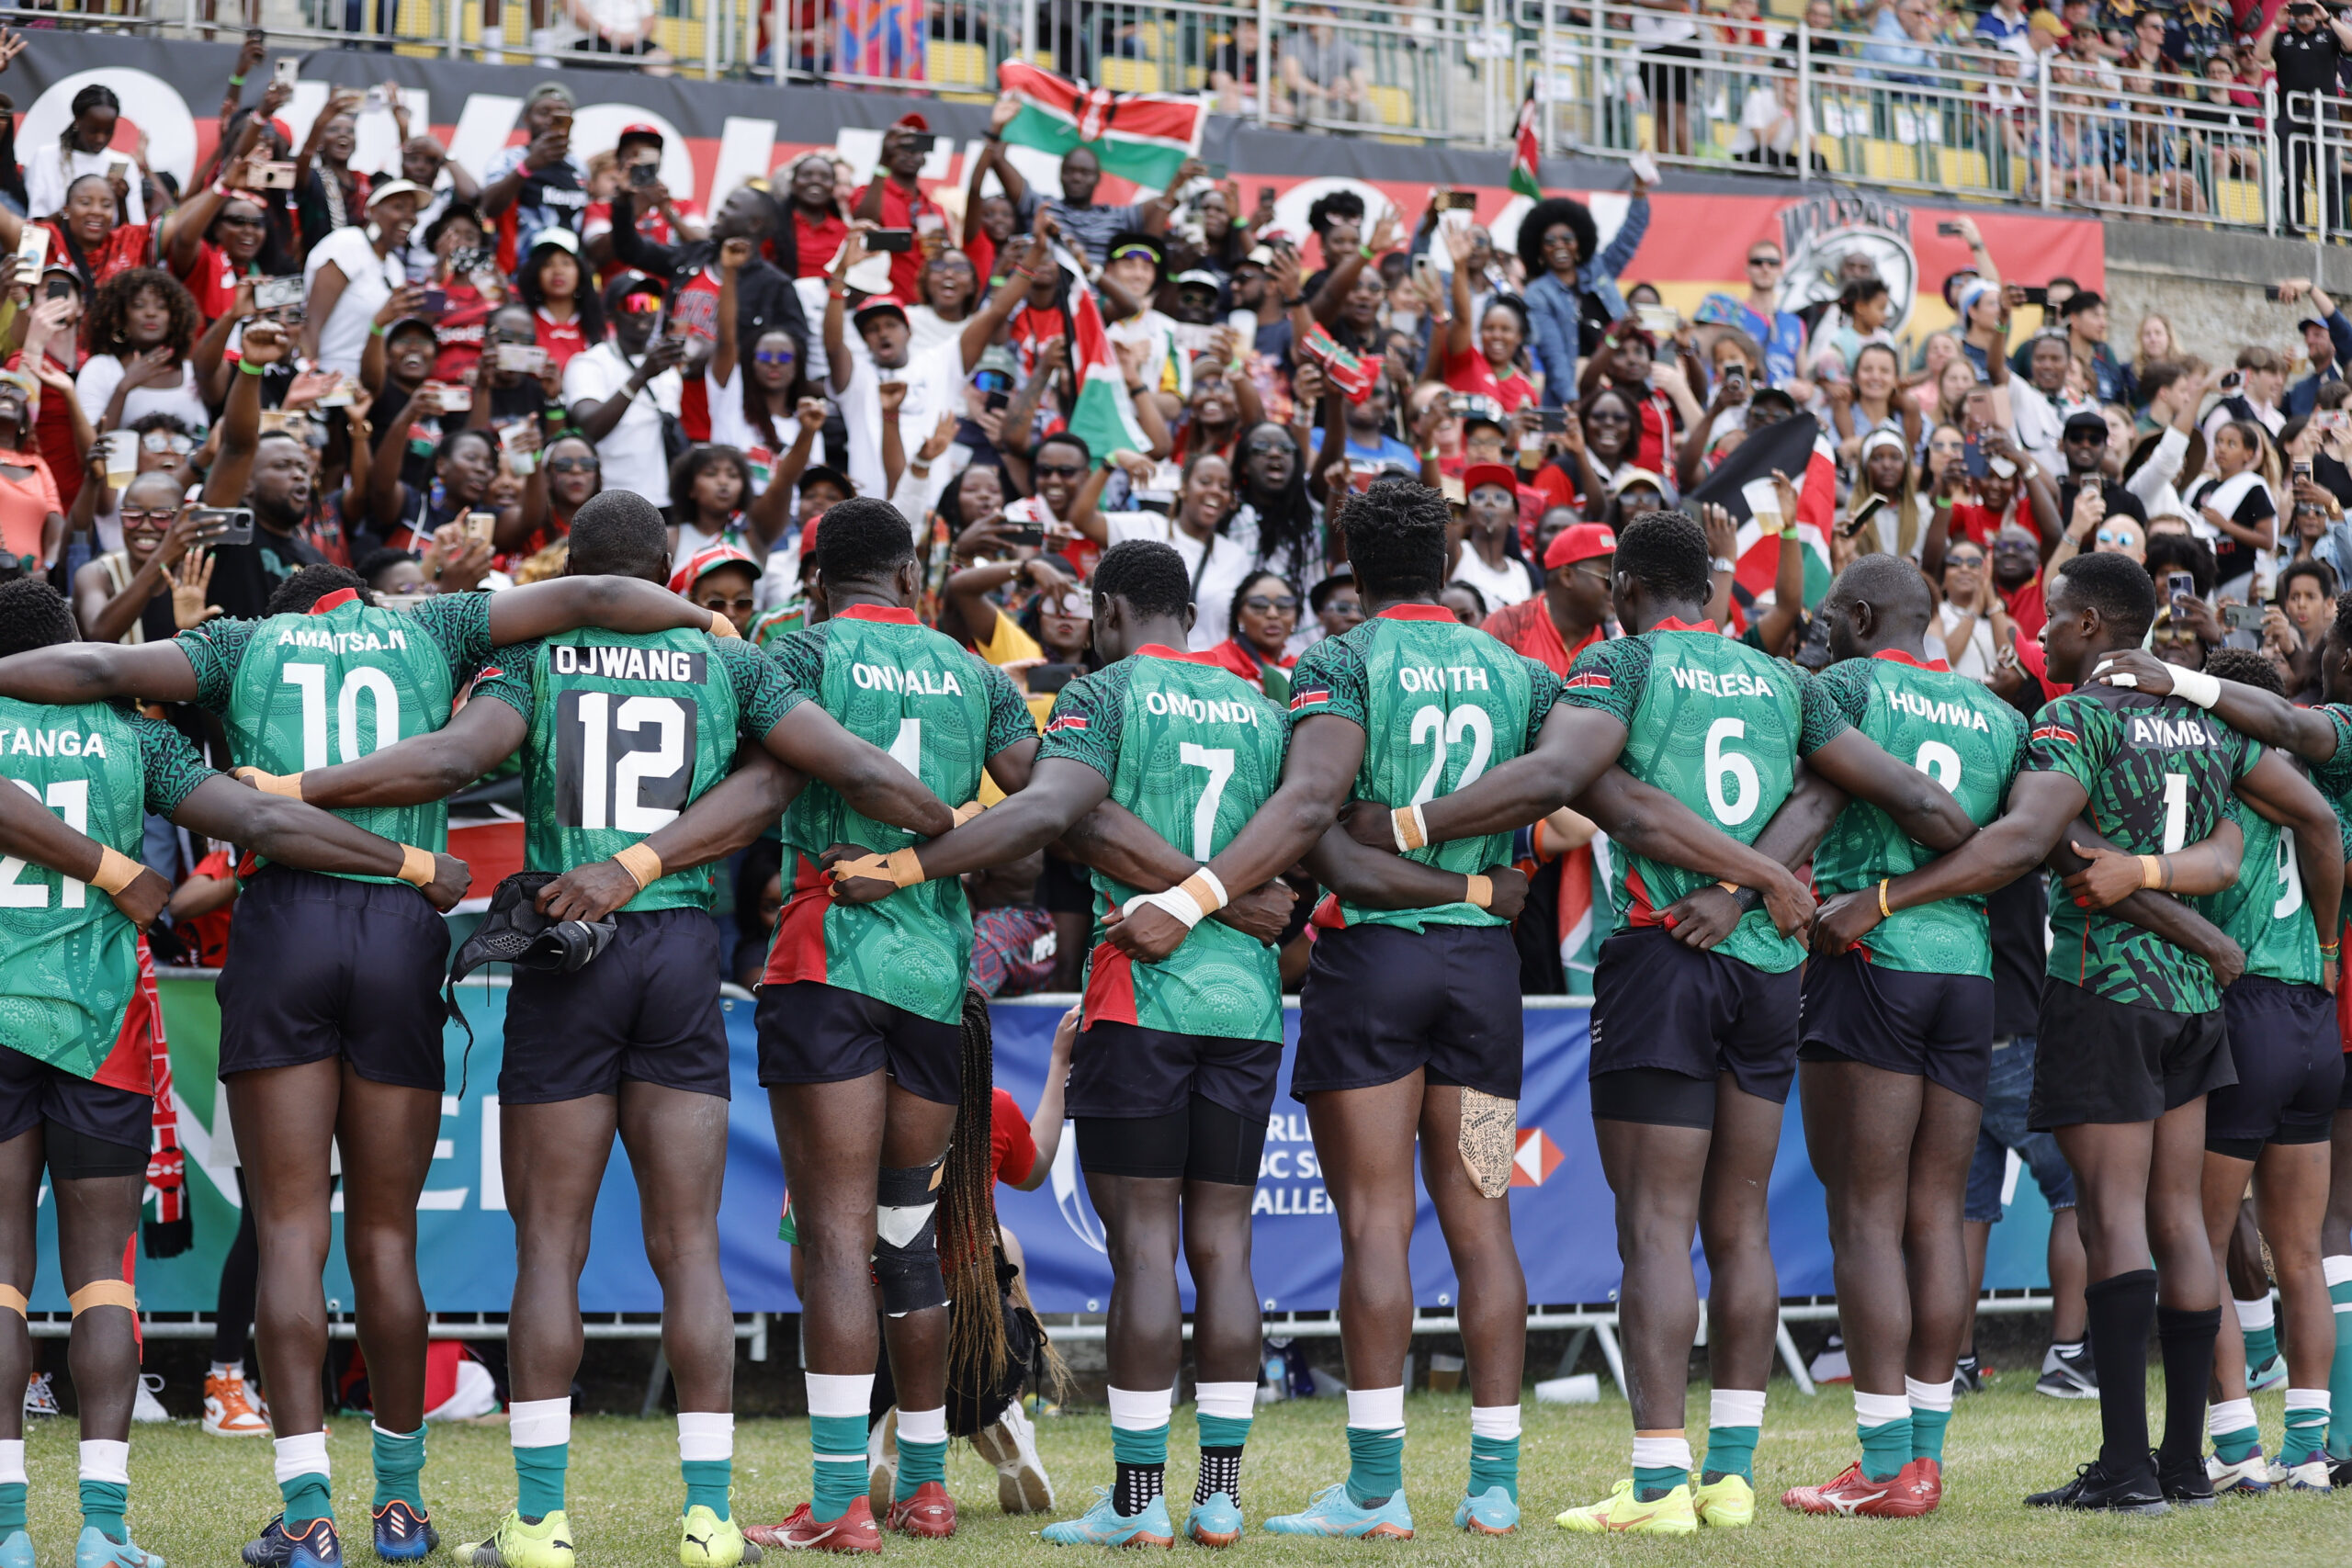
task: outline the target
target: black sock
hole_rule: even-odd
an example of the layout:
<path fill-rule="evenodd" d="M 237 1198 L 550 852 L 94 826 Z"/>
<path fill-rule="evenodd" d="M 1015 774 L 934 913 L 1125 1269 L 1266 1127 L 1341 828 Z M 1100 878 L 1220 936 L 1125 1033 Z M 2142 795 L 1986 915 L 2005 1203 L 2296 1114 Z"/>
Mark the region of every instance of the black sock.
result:
<path fill-rule="evenodd" d="M 2179 1467 L 2197 1463 L 2201 1457 L 2206 1428 L 2207 1399 L 2221 1308 L 2194 1311 L 2158 1306 L 2155 1316 L 2166 1385 L 2165 1433 L 2159 1458 L 2164 1466 Z"/>
<path fill-rule="evenodd" d="M 2087 1286 L 2085 1294 L 2090 1325 L 2089 1347 L 2099 1383 L 2103 1439 L 2099 1462 L 2111 1472 L 2135 1474 L 2145 1469 L 2149 1447 L 2144 1399 L 2148 1338 L 2156 1310 L 2157 1276 L 2152 1269 L 2122 1273 Z M 2203 1399 L 2204 1383 L 2197 1384 L 2197 1398 Z"/>
<path fill-rule="evenodd" d="M 1243 1451 L 1241 1447 L 1200 1449 L 1200 1465 L 1193 1501 L 1203 1505 L 1217 1493 L 1223 1492 L 1238 1506 L 1241 1500 L 1238 1483 Z"/>
<path fill-rule="evenodd" d="M 1143 1511 L 1163 1490 L 1164 1463 L 1136 1464 L 1119 1462 L 1116 1466 L 1116 1477 L 1114 1495 L 1114 1510 L 1122 1517 L 1130 1517 Z"/>

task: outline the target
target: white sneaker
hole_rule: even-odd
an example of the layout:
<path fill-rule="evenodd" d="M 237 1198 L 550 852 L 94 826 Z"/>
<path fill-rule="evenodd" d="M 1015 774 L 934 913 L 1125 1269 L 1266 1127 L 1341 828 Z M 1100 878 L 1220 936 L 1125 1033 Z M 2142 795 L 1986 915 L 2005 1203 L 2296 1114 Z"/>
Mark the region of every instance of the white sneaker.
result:
<path fill-rule="evenodd" d="M 257 1406 L 241 1372 L 207 1374 L 201 1427 L 206 1434 L 228 1437 L 267 1436 L 271 1430 L 265 1411 Z"/>
<path fill-rule="evenodd" d="M 166 1423 L 172 1418 L 155 1396 L 164 1385 L 165 1380 L 159 1374 L 141 1374 L 135 1393 L 132 1420 L 142 1423 Z"/>
<path fill-rule="evenodd" d="M 2330 1469 L 2325 1452 L 2313 1454 L 2307 1461 L 2290 1467 L 2274 1461 L 2268 1465 L 2267 1475 L 2272 1484 L 2286 1490 L 2325 1493 L 2331 1491 Z"/>
<path fill-rule="evenodd" d="M 977 1452 L 996 1466 L 999 1473 L 999 1496 L 1001 1510 L 1008 1515 L 1051 1512 L 1055 1505 L 1052 1485 L 1035 1447 L 1034 1427 L 1017 1398 L 996 1422 L 975 1436 L 972 1442 Z"/>
<path fill-rule="evenodd" d="M 2275 1468 L 2258 1448 L 2247 1459 L 2235 1462 L 2226 1461 L 2216 1452 L 2208 1452 L 2205 1461 L 2206 1473 L 2216 1495 L 2233 1493 L 2258 1495 L 2270 1490 Z"/>
<path fill-rule="evenodd" d="M 52 1374 L 38 1373 L 30 1377 L 25 1393 L 24 1414 L 36 1416 L 55 1416 L 62 1414 L 53 1390 Z"/>
<path fill-rule="evenodd" d="M 869 1430 L 867 1459 L 869 1469 L 869 1502 L 877 1518 L 886 1514 L 895 1496 L 895 1481 L 897 1465 L 896 1433 L 899 1409 L 894 1405 Z"/>
<path fill-rule="evenodd" d="M 1821 1351 L 1813 1358 L 1808 1367 L 1808 1375 L 1815 1383 L 1850 1382 L 1852 1375 L 1847 1350 L 1841 1336 L 1833 1333 Z"/>

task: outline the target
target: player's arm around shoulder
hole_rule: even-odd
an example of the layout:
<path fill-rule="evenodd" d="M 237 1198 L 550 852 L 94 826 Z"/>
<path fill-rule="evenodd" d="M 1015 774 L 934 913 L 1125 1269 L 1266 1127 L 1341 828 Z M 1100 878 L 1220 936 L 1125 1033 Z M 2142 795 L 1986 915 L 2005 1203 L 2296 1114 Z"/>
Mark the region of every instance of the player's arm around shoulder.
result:
<path fill-rule="evenodd" d="M 2301 709 L 2279 695 L 2255 687 L 2169 665 L 2141 650 L 2130 650 L 2103 657 L 2094 679 L 2100 684 L 2157 695 L 2176 695 L 2207 709 L 2237 732 L 2262 744 L 2290 750 L 2320 768 L 2341 761 L 2352 764 L 2352 747 L 2344 744 L 2352 735 L 2352 709 L 2338 704 Z"/>

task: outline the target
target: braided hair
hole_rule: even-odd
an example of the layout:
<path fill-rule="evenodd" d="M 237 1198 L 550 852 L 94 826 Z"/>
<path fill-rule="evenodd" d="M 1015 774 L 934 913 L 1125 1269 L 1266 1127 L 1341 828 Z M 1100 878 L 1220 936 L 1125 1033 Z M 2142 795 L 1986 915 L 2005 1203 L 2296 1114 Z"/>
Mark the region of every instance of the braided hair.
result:
<path fill-rule="evenodd" d="M 1007 1349 L 1001 1295 L 996 1277 L 992 1112 L 993 1092 L 992 1032 L 988 997 L 977 987 L 967 986 L 962 998 L 959 1105 L 943 1176 L 940 1203 L 940 1232 L 952 1245 L 942 1247 L 942 1263 L 951 1304 L 948 1382 L 954 1386 L 993 1387 L 1005 1371 Z"/>

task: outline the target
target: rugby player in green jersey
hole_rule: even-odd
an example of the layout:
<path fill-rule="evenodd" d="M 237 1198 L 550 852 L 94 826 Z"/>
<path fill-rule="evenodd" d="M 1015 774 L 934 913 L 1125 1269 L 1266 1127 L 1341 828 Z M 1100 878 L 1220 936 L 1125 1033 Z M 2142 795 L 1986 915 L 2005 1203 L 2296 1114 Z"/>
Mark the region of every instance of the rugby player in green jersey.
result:
<path fill-rule="evenodd" d="M 1092 949 L 1067 1102 L 1090 1195 L 1103 1222 L 1114 1276 L 1108 1345 L 1115 1485 L 1086 1517 L 1046 1528 L 1052 1544 L 1170 1545 L 1175 1532 L 1161 1493 L 1171 1400 L 1183 1355 L 1176 1263 L 1181 1238 L 1193 1275 L 1200 1468 L 1182 1534 L 1204 1546 L 1230 1546 L 1242 1534 L 1239 1465 L 1254 1407 L 1260 1346 L 1259 1300 L 1250 1273 L 1250 1209 L 1280 1064 L 1282 1027 L 1278 957 L 1267 944 L 1291 898 L 1278 880 L 1231 902 L 1162 963 L 1142 964 L 1099 940 Z M 1182 651 L 1193 615 L 1190 578 L 1180 555 L 1160 542 L 1131 541 L 1106 551 L 1094 580 L 1094 650 L 1110 663 L 1059 694 L 1028 787 L 956 831 L 913 852 L 923 878 L 945 877 L 1016 859 L 1064 836 L 1109 801 L 1148 828 L 1156 850 L 1141 878 L 1085 847 L 1106 919 L 1172 887 L 1185 888 L 1275 791 L 1286 737 L 1283 711 L 1207 656 Z M 1341 842 L 1353 865 L 1383 886 L 1338 886 L 1396 908 L 1442 904 L 1461 894 L 1461 877 Z M 864 901 L 896 891 L 895 882 L 836 871 L 842 897 Z M 1524 880 L 1498 864 L 1488 872 L 1515 895 Z M 1237 918 L 1253 911 L 1273 918 L 1264 925 Z"/>
<path fill-rule="evenodd" d="M 176 729 L 107 701 L 57 706 L 0 697 L 0 876 L 1 1007 L 6 1049 L 0 1052 L 0 1387 L 17 1388 L 31 1371 L 31 1348 L 24 1315 L 34 1280 L 43 1169 L 56 1187 L 59 1269 L 74 1315 L 70 1360 L 80 1407 L 80 1489 L 85 1525 L 75 1550 L 76 1568 L 161 1568 L 162 1560 L 132 1544 L 126 1525 L 130 1424 L 140 1367 L 132 1290 L 122 1270 L 138 1223 L 149 1160 L 156 996 L 141 931 L 163 908 L 170 886 L 138 862 L 147 812 L 269 857 L 325 872 L 381 876 L 399 872 L 413 852 L 298 803 L 261 795 L 209 771 Z M 75 641 L 74 621 L 63 600 L 39 579 L 0 585 L 0 657 Z M 21 1408 L 0 1404 L 0 1565 L 31 1568 Z M 439 854 L 423 890 L 438 909 L 453 906 L 469 880 L 464 863 Z"/>
<path fill-rule="evenodd" d="M 2323 1032 L 2312 1012 L 2307 959 L 2335 969 L 2340 934 L 2330 931 L 2305 955 L 2303 921 L 2281 880 L 2262 950 L 2247 942 L 2248 975 L 2223 993 L 2239 1084 L 2215 1094 L 2208 1109 L 2206 1206 L 2209 1227 L 2222 1222 L 2222 1190 L 2234 1176 L 2243 1193 L 2245 1160 L 2253 1159 L 2257 1201 L 2284 1304 L 2290 1371 L 2287 1428 L 2276 1472 L 2264 1465 L 2241 1373 L 2242 1339 L 2225 1328 L 2216 1358 L 2216 1400 L 2209 1421 L 2216 1449 L 2207 1469 L 2218 1487 L 2251 1490 L 2278 1482 L 2301 1489 L 2352 1485 L 2352 1072 L 2347 1072 L 2340 1011 Z M 2234 729 L 2303 760 L 2342 826 L 2352 818 L 2352 598 L 2346 598 L 2323 642 L 2321 707 L 2297 708 L 2253 664 L 2211 656 L 2206 671 L 2219 678 L 2211 710 Z M 2262 958 L 2290 942 L 2289 965 L 2259 992 L 2273 1000 L 2304 995 L 2294 1017 L 2273 1015 L 2261 1038 L 2250 1041 L 2232 1003 L 2263 968 Z M 2179 683 L 2172 668 L 2134 652 L 2107 660 L 2098 681 L 2197 699 L 2206 694 L 2200 682 Z M 2252 930 L 2261 913 L 2261 897 L 2249 893 L 2237 914 Z M 2254 823 L 2247 821 L 2247 867 L 2258 868 Z M 2322 1451 L 2310 1452 L 2313 1424 L 2325 1434 Z M 2322 1205 L 2319 1225 L 2309 1223 L 2314 1201 Z M 2281 878 L 2298 863 L 2281 857 Z M 2345 1001 L 2340 974 L 2335 984 L 2339 1010 Z"/>
<path fill-rule="evenodd" d="M 1518 1400 L 1524 1348 L 1525 1292 L 1505 1200 L 1522 1065 L 1518 961 L 1504 918 L 1487 904 L 1485 868 L 1508 858 L 1508 832 L 1586 793 L 1618 749 L 1588 733 L 1589 764 L 1545 775 L 1535 808 L 1402 845 L 1412 859 L 1449 875 L 1450 898 L 1405 909 L 1382 908 L 1342 896 L 1325 908 L 1305 990 L 1292 1092 L 1306 1103 L 1318 1156 L 1341 1222 L 1341 1335 L 1349 1368 L 1350 1475 L 1297 1513 L 1267 1521 L 1277 1534 L 1401 1536 L 1412 1529 L 1402 1483 L 1402 1370 L 1414 1313 L 1408 1258 L 1417 1199 L 1409 1155 L 1415 1144 L 1458 1280 L 1472 1393 L 1471 1480 L 1454 1517 L 1457 1528 L 1495 1532 L 1517 1526 Z M 1288 867 L 1326 834 L 1350 795 L 1376 803 L 1382 847 L 1394 851 L 1387 802 L 1406 822 L 1441 815 L 1459 792 L 1555 732 L 1558 679 L 1434 603 L 1443 580 L 1447 506 L 1434 490 L 1388 480 L 1349 501 L 1341 524 L 1370 619 L 1304 655 L 1293 679 L 1292 737 L 1280 789 L 1210 864 L 1207 889 L 1254 886 Z M 1801 925 L 1811 900 L 1794 876 L 1653 790 L 1632 817 L 1587 798 L 1577 807 L 1640 853 L 1770 888 L 1786 920 Z M 1189 896 L 1131 908 L 1108 938 L 1130 956 L 1155 963 L 1177 949 L 1202 905 Z M 1702 539 L 1697 561 L 1703 598 L 1707 559 Z"/>
<path fill-rule="evenodd" d="M 578 629 L 509 649 L 446 728 L 302 777 L 302 798 L 334 808 L 405 807 L 435 800 L 522 751 L 528 870 L 556 874 L 600 863 L 620 873 L 628 896 L 585 918 L 614 920 L 612 946 L 575 974 L 517 970 L 508 995 L 499 1090 L 502 1153 L 518 1251 L 509 1346 L 517 1503 L 492 1537 L 459 1552 L 485 1568 L 571 1568 L 574 1546 L 564 1502 L 572 1384 L 582 1349 L 577 1283 L 586 1258 L 595 1203 L 616 1130 L 628 1150 L 652 1263 L 664 1297 L 664 1343 L 679 1396 L 679 1455 L 685 1483 L 678 1551 L 686 1568 L 732 1568 L 745 1545 L 729 1506 L 733 1333 L 716 1229 L 726 1152 L 729 1052 L 718 997 L 723 972 L 704 862 L 669 866 L 642 840 L 726 780 L 746 736 L 735 831 L 712 855 L 741 848 L 782 813 L 799 780 L 778 758 L 820 772 L 878 817 L 917 828 L 943 826 L 947 809 L 885 753 L 854 739 L 779 678 L 772 662 L 742 640 L 678 628 L 639 635 Z M 631 492 L 608 492 L 574 520 L 567 574 L 668 579 L 667 527 L 660 511 Z"/>
<path fill-rule="evenodd" d="M 435 1542 L 420 1494 L 426 1318 L 414 1263 L 415 1208 L 439 1133 L 446 1076 L 439 980 L 447 953 L 447 925 L 400 884 L 429 880 L 427 855 L 446 844 L 446 807 L 353 808 L 345 819 L 416 848 L 416 863 L 401 877 L 318 874 L 269 864 L 248 877 L 221 982 L 221 1069 L 235 1122 L 255 1133 L 245 1144 L 261 1259 L 256 1333 L 272 1403 L 283 1514 L 246 1550 L 253 1568 L 302 1567 L 340 1555 L 332 1515 L 319 1375 L 327 1337 L 321 1278 L 332 1235 L 331 1144 L 344 1156 L 345 1241 L 375 1402 L 375 1546 L 385 1558 L 423 1557 Z M 443 595 L 410 613 L 379 607 L 354 572 L 312 565 L 278 586 L 260 621 L 213 621 L 164 643 L 48 648 L 0 661 L 0 695 L 58 704 L 120 697 L 197 702 L 222 717 L 236 762 L 299 799 L 300 774 L 447 723 L 455 696 L 501 646 L 595 624 L 631 633 L 708 626 L 715 618 L 651 582 L 575 577 L 499 592 Z M 133 481 L 132 499 L 172 482 L 160 472 Z"/>
<path fill-rule="evenodd" d="M 815 1494 L 777 1525 L 746 1532 L 761 1547 L 858 1551 L 880 1549 L 867 1491 L 867 1412 L 877 1352 L 875 1309 L 878 1293 L 899 1401 L 898 1483 L 888 1522 L 910 1533 L 942 1537 L 955 1529 L 955 1506 L 944 1491 L 946 1296 L 936 1236 L 937 1186 L 960 1102 L 961 1021 L 972 942 L 970 914 L 958 881 L 921 882 L 873 906 L 837 901 L 827 859 L 906 861 L 917 831 L 875 818 L 829 784 L 811 780 L 785 811 L 787 891 L 756 1009 L 761 1082 L 767 1087 L 803 1252 L 804 1315 Z M 942 800 L 971 804 L 984 771 L 1009 795 L 1025 785 L 1039 740 L 1026 705 L 1005 674 L 920 622 L 910 606 L 922 581 L 906 519 L 884 501 L 857 497 L 827 510 L 818 538 L 818 584 L 829 618 L 770 646 L 781 677 L 859 739 L 884 749 Z"/>
<path fill-rule="evenodd" d="M 1843 953 L 1900 911 L 2004 886 L 2052 856 L 2083 812 L 2137 866 L 2102 851 L 2055 904 L 2030 1125 L 2054 1132 L 2075 1176 L 2091 1284 L 2086 1292 L 2102 1408 L 2103 1447 L 2071 1482 L 2029 1499 L 2034 1505 L 2151 1515 L 2213 1495 L 2202 1461 L 2207 1386 L 2219 1320 L 2219 1289 L 2200 1201 L 2208 1093 L 2234 1080 L 2213 963 L 2239 951 L 2199 916 L 2148 891 L 2218 891 L 2236 875 L 2193 886 L 2186 848 L 2220 831 L 2234 839 L 2225 807 L 2232 793 L 2295 831 L 2309 896 L 2332 906 L 2342 871 L 2324 863 L 2341 851 L 2324 803 L 2290 764 L 2179 699 L 2108 685 L 2082 686 L 2100 658 L 2140 646 L 2156 612 L 2154 583 L 2129 558 L 2092 554 L 2065 561 L 2051 586 L 2044 645 L 2051 681 L 2078 687 L 2043 707 L 2004 818 L 1954 852 L 1869 890 L 1843 894 L 1825 904 L 1814 931 L 1816 953 Z M 2153 1326 L 2163 1343 L 2167 1422 L 2161 1450 L 2151 1455 L 2144 1397 L 2147 1339 Z M 2118 891 L 2130 891 L 2132 908 L 2102 907 Z M 2129 870 L 2142 870 L 2143 891 L 2130 889 Z M 2110 886 L 2120 864 L 2127 887 Z"/>

